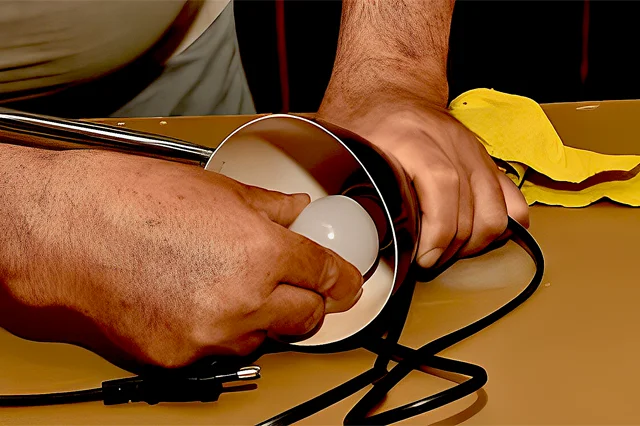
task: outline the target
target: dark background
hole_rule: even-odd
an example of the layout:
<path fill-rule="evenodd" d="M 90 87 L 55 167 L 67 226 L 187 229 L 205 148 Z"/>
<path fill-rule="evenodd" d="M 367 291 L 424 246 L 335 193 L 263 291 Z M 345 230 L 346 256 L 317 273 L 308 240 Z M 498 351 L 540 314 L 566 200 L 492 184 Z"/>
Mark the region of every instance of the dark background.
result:
<path fill-rule="evenodd" d="M 458 0 L 455 7 L 450 43 L 449 76 L 451 98 L 469 89 L 485 87 L 529 97 L 541 103 L 571 101 L 640 98 L 640 83 L 637 63 L 640 41 L 640 1 L 582 0 L 548 1 L 512 1 Z M 340 0 L 283 0 L 284 8 L 290 112 L 316 111 L 330 77 L 338 37 L 341 9 Z M 278 112 L 283 110 L 277 43 L 275 0 L 235 0 L 235 8 L 238 38 L 248 80 L 259 112 Z M 581 68 L 586 64 L 586 79 L 581 78 Z M 586 59 L 582 53 L 586 41 Z M 583 28 L 587 29 L 587 39 L 583 35 Z"/>

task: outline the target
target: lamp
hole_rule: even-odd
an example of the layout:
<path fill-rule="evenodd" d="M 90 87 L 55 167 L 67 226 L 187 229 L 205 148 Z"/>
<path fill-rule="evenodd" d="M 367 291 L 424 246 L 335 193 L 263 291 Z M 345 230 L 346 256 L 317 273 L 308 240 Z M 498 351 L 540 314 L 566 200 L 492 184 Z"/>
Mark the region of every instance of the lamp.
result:
<path fill-rule="evenodd" d="M 328 314 L 320 327 L 312 335 L 290 344 L 309 347 L 333 344 L 354 336 L 364 329 L 376 319 L 405 278 L 415 257 L 419 232 L 419 213 L 416 197 L 409 179 L 401 168 L 373 145 L 354 134 L 326 123 L 320 123 L 291 115 L 269 115 L 252 121 L 234 131 L 218 147 L 205 167 L 246 184 L 287 193 L 308 193 L 311 198 L 310 210 L 323 201 L 327 207 L 325 217 L 309 215 L 311 222 L 306 225 L 320 227 L 328 214 L 343 232 L 354 231 L 348 226 L 362 228 L 350 237 L 358 240 L 343 239 L 334 250 L 339 254 L 359 248 L 366 257 L 373 247 L 378 260 L 363 272 L 365 280 L 361 297 L 352 308 L 344 312 Z M 366 232 L 367 218 L 358 215 L 358 209 L 349 208 L 349 201 L 341 202 L 333 196 L 340 196 L 358 204 L 375 225 L 377 248 L 370 240 L 370 233 Z M 305 217 L 305 210 L 293 226 Z M 356 264 L 347 254 L 342 256 Z"/>

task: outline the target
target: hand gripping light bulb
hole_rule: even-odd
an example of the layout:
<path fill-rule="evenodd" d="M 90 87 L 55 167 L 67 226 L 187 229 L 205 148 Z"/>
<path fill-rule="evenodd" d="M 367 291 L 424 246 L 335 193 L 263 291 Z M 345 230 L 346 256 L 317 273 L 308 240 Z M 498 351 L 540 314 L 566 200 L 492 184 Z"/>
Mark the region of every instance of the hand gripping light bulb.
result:
<path fill-rule="evenodd" d="M 357 336 L 375 322 L 383 328 L 385 320 L 381 315 L 391 298 L 408 276 L 416 254 L 420 225 L 417 198 L 409 177 L 398 163 L 369 142 L 355 134 L 331 124 L 296 116 L 276 114 L 257 118 L 237 128 L 214 149 L 159 135 L 105 125 L 24 113 L 0 108 L 0 140 L 14 144 L 57 150 L 86 148 L 116 151 L 202 166 L 207 170 L 223 174 L 246 184 L 287 193 L 308 193 L 313 201 L 290 228 L 332 250 L 358 268 L 365 278 L 362 294 L 355 305 L 346 311 L 326 316 L 317 334 L 291 344 L 296 350 L 327 351 L 361 346 L 361 341 Z"/>

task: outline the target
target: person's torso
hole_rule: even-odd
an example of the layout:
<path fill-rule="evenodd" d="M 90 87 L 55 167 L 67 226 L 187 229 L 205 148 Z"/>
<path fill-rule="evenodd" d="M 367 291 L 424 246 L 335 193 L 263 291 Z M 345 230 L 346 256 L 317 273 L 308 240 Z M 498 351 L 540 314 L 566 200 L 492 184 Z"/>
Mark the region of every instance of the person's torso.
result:
<path fill-rule="evenodd" d="M 6 98 L 12 94 L 36 92 L 96 78 L 122 67 L 142 54 L 158 42 L 181 14 L 189 0 L 128 1 L 124 0 L 40 0 L 36 1 L 6 0 L 0 2 L 0 96 Z M 188 31 L 177 40 L 174 55 L 185 49 L 210 25 L 230 0 L 208 0 L 198 4 L 199 11 L 189 24 Z"/>

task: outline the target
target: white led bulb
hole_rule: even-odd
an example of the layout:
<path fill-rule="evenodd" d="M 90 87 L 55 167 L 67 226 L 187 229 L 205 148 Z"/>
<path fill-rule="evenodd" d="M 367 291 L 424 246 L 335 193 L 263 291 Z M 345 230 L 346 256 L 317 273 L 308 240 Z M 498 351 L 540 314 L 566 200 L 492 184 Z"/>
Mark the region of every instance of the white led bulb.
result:
<path fill-rule="evenodd" d="M 378 257 L 379 243 L 377 229 L 373 220 L 364 208 L 351 198 L 340 195 L 331 195 L 313 201 L 305 208 L 292 224 L 289 229 L 333 251 L 352 264 L 364 275 L 375 263 Z"/>

